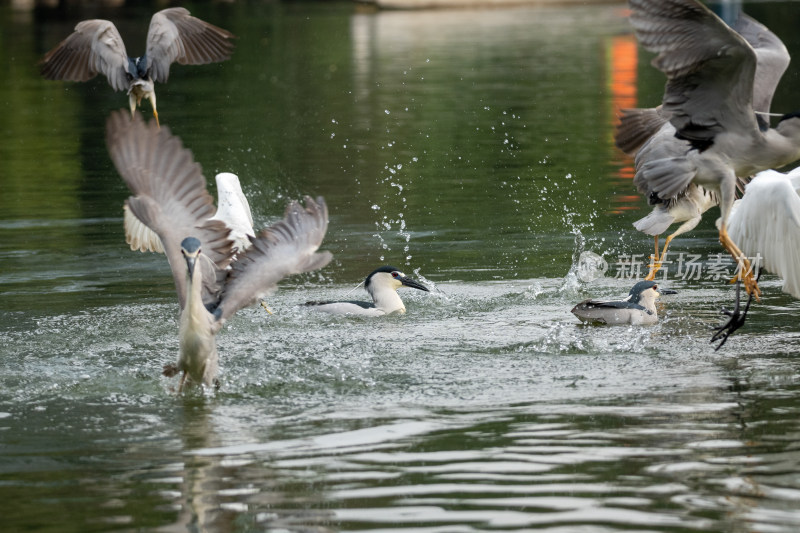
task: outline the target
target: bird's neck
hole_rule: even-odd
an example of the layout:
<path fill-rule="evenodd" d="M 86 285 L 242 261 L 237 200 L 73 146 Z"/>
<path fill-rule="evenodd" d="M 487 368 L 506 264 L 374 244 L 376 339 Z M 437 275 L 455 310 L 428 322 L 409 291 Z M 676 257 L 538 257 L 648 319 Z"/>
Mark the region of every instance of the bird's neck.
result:
<path fill-rule="evenodd" d="M 208 324 L 208 311 L 203 303 L 202 294 L 202 275 L 199 263 L 194 270 L 192 276 L 187 276 L 187 291 L 184 312 L 187 316 L 189 322 L 187 325 L 193 329 L 203 328 L 203 324 Z"/>
<path fill-rule="evenodd" d="M 649 312 L 656 316 L 657 310 L 655 304 L 655 298 L 645 298 L 640 299 L 638 303 L 642 306 Z"/>
<path fill-rule="evenodd" d="M 406 309 L 396 290 L 391 287 L 379 287 L 370 291 L 376 308 L 388 314 L 397 312 L 401 313 L 405 313 Z"/>

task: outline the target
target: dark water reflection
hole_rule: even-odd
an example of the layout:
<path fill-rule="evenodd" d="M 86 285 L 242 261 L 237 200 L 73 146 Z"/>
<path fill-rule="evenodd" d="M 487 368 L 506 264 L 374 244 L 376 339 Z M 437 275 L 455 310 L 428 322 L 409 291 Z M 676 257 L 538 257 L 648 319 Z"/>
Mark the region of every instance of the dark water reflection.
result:
<path fill-rule="evenodd" d="M 238 172 L 260 226 L 279 217 L 287 200 L 308 193 L 325 195 L 332 212 L 326 246 L 337 258 L 322 274 L 291 280 L 269 301 L 276 315 L 249 308 L 233 319 L 219 339 L 223 386 L 220 393 L 176 398 L 159 369 L 177 354 L 175 291 L 162 257 L 132 253 L 124 245 L 120 207 L 127 194 L 105 151 L 104 117 L 127 102 L 99 79 L 81 85 L 45 82 L 37 74 L 36 61 L 82 18 L 105 17 L 117 22 L 132 54 L 139 51 L 154 4 L 74 11 L 0 9 L 0 184 L 0 516 L 7 531 L 157 531 L 376 530 L 461 531 L 533 529 L 557 532 L 654 531 L 796 531 L 800 525 L 798 302 L 780 292 L 780 280 L 764 278 L 764 300 L 722 352 L 712 351 L 707 335 L 732 291 L 720 279 L 682 279 L 673 264 L 667 282 L 680 293 L 665 300 L 660 324 L 649 328 L 592 328 L 579 326 L 568 310 L 579 299 L 626 294 L 631 282 L 607 276 L 586 284 L 569 273 L 578 250 L 593 250 L 612 263 L 625 254 L 648 254 L 652 243 L 630 227 L 646 210 L 630 185 L 630 162 L 614 151 L 611 136 L 616 107 L 656 104 L 664 82 L 638 51 L 625 23 L 624 5 L 364 14 L 348 3 L 267 3 L 188 4 L 190 11 L 239 35 L 233 60 L 200 68 L 176 66 L 158 93 L 161 118 L 193 151 L 209 178 L 218 171 Z M 431 294 L 403 294 L 409 314 L 376 322 L 316 316 L 297 306 L 306 300 L 363 297 L 352 289 L 372 267 L 395 263 L 433 286 Z M 795 4 L 768 2 L 745 6 L 800 54 Z M 718 251 L 712 216 L 672 248 L 707 260 Z M 791 68 L 773 104 L 780 112 L 791 109 L 799 77 Z"/>

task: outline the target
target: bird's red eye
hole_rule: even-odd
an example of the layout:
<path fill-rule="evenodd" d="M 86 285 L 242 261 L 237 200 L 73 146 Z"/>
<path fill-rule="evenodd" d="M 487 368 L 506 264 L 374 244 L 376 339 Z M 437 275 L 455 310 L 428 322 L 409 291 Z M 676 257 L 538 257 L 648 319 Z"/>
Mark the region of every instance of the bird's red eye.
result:
<path fill-rule="evenodd" d="M 395 271 L 394 270 L 391 274 L 393 278 L 394 277 L 395 278 L 399 276 L 399 272 Z"/>
<path fill-rule="evenodd" d="M 655 284 L 652 288 L 653 290 L 657 290 L 658 288 L 657 284 L 656 286 Z"/>

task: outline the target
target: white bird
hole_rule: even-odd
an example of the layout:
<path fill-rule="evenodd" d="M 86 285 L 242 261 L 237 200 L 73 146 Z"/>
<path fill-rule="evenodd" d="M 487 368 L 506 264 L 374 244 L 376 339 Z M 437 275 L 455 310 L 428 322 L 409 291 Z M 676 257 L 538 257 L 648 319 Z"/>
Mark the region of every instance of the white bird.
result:
<path fill-rule="evenodd" d="M 109 83 L 115 91 L 128 90 L 131 115 L 144 98 L 150 100 L 157 123 L 158 119 L 154 82 L 164 83 L 168 81 L 170 65 L 174 62 L 196 65 L 227 60 L 232 53 L 234 36 L 230 32 L 194 17 L 183 7 L 163 9 L 152 16 L 148 32 L 145 54 L 140 57 L 129 57 L 120 34 L 112 22 L 100 19 L 84 20 L 75 26 L 75 31 L 45 55 L 42 61 L 41 73 L 49 80 L 86 81 L 101 73 L 107 77 Z"/>
<path fill-rule="evenodd" d="M 673 198 L 663 199 L 653 194 L 647 199 L 654 207 L 648 215 L 634 222 L 634 228 L 655 237 L 655 251 L 650 271 L 645 279 L 652 280 L 659 269 L 671 242 L 674 238 L 695 228 L 701 220 L 704 212 L 719 203 L 718 193 L 691 182 L 686 189 Z M 662 107 L 652 108 L 623 109 L 615 135 L 615 144 L 623 151 L 632 156 L 638 155 L 640 148 L 645 152 L 638 160 L 650 160 L 681 156 L 691 149 L 689 141 L 677 138 L 675 129 Z M 760 127 L 768 127 L 765 117 L 769 112 L 775 90 L 790 61 L 788 50 L 779 38 L 763 25 L 742 12 L 731 27 L 750 44 L 756 55 L 756 72 L 753 85 L 753 108 L 759 115 Z M 679 227 L 667 237 L 662 252 L 658 246 L 658 236 L 675 223 L 680 223 Z M 737 180 L 737 192 L 742 193 L 749 176 L 739 176 Z"/>
<path fill-rule="evenodd" d="M 283 218 L 251 239 L 251 246 L 244 252 L 236 252 L 227 225 L 214 217 L 216 210 L 207 191 L 201 167 L 194 161 L 192 154 L 167 128 L 160 129 L 156 123 L 145 124 L 137 113 L 132 120 L 125 112 L 117 111 L 110 116 L 107 126 L 107 144 L 114 164 L 133 194 L 125 203 L 132 214 L 159 236 L 172 271 L 180 306 L 180 351 L 177 364 L 164 366 L 164 375 L 171 376 L 183 371 L 179 392 L 186 381 L 207 386 L 215 382 L 218 371 L 218 357 L 215 337 L 227 319 L 243 307 L 250 305 L 275 288 L 278 282 L 286 276 L 323 268 L 332 258 L 331 252 L 316 252 L 327 230 L 328 216 L 324 199 L 305 197 L 305 208 L 297 202 L 290 202 Z"/>
<path fill-rule="evenodd" d="M 761 262 L 760 267 L 784 279 L 782 290 L 800 300 L 800 167 L 786 174 L 772 170 L 762 171 L 755 176 L 747 186 L 742 199 L 736 202 L 729 218 L 728 227 L 731 238 L 735 239 L 745 254 L 752 258 L 759 257 Z"/>
<path fill-rule="evenodd" d="M 625 299 L 617 301 L 604 301 L 588 299 L 578 304 L 570 311 L 583 322 L 617 325 L 627 324 L 636 325 L 644 325 L 656 323 L 658 319 L 657 310 L 655 304 L 657 298 L 662 294 L 676 294 L 671 290 L 658 290 L 658 285 L 652 281 L 647 280 L 638 282 L 634 285 Z"/>
<path fill-rule="evenodd" d="M 736 193 L 737 176 L 749 176 L 766 169 L 785 165 L 800 158 L 800 115 L 785 115 L 774 130 L 754 113 L 761 104 L 754 101 L 754 83 L 757 66 L 757 55 L 752 45 L 707 8 L 695 0 L 630 0 L 631 13 L 630 20 L 642 45 L 647 49 L 658 54 L 652 63 L 668 77 L 662 104 L 663 112 L 676 131 L 675 135 L 688 143 L 685 148 L 677 152 L 660 148 L 651 152 L 642 147 L 637 154 L 634 185 L 649 198 L 668 199 L 677 198 L 692 182 L 719 194 L 721 221 L 719 232 L 720 242 L 742 267 L 737 275 L 744 283 L 746 291 L 758 298 L 760 291 L 748 260 L 728 234 L 727 221 Z"/>
<path fill-rule="evenodd" d="M 407 310 L 397 292 L 400 287 L 406 286 L 428 292 L 429 290 L 426 286 L 408 277 L 396 267 L 390 266 L 384 266 L 377 269 L 368 275 L 364 283 L 365 288 L 372 298 L 373 302 L 350 301 L 332 302 L 307 302 L 306 305 L 310 306 L 315 310 L 335 314 L 348 314 L 366 316 L 382 316 L 394 313 L 404 314 Z"/>

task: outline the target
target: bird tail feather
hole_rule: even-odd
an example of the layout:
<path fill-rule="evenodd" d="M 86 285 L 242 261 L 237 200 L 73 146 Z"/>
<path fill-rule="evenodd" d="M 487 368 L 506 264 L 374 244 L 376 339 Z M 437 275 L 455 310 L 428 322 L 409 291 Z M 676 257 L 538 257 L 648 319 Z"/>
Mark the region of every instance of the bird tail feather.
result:
<path fill-rule="evenodd" d="M 674 223 L 675 219 L 667 210 L 660 207 L 655 208 L 646 216 L 632 223 L 636 229 L 649 235 L 654 236 L 659 235 L 667 231 L 670 225 Z"/>
<path fill-rule="evenodd" d="M 654 160 L 643 164 L 638 170 L 634 181 L 640 189 L 644 188 L 649 197 L 655 192 L 659 198 L 663 200 L 676 197 L 685 190 L 696 174 L 696 169 L 692 163 L 683 157 L 674 157 Z"/>

